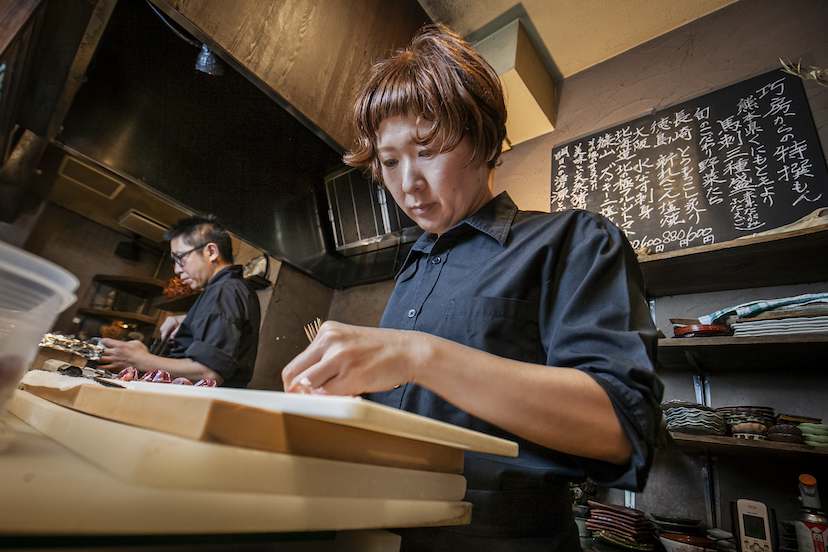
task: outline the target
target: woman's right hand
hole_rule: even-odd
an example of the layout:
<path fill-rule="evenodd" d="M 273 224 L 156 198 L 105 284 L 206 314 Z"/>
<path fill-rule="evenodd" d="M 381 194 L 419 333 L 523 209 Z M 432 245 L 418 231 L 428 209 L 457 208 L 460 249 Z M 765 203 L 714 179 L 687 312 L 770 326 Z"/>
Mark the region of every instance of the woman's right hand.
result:
<path fill-rule="evenodd" d="M 186 315 L 179 315 L 175 316 L 168 316 L 160 327 L 161 339 L 165 341 L 174 338 L 180 326 Z"/>
<path fill-rule="evenodd" d="M 383 391 L 412 381 L 417 363 L 416 353 L 424 354 L 423 341 L 434 337 L 418 332 L 362 327 L 329 321 L 323 323 L 313 342 L 286 366 L 282 373 L 284 388 L 287 392 L 311 392 L 340 395 L 359 395 L 363 393 Z"/>

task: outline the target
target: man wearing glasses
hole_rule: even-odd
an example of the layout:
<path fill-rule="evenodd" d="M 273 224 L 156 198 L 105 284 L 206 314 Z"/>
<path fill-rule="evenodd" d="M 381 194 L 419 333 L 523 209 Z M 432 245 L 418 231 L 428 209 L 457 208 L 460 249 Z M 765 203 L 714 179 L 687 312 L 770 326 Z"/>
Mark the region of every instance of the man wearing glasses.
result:
<path fill-rule="evenodd" d="M 141 341 L 101 340 L 106 348 L 101 357 L 101 368 L 117 371 L 131 365 L 142 373 L 158 369 L 168 371 L 173 378 L 184 377 L 194 382 L 203 379 L 213 379 L 220 385 L 234 387 L 246 387 L 252 376 L 257 351 L 260 316 L 258 297 L 242 276 L 242 266 L 232 264 L 232 246 L 229 234 L 212 216 L 182 219 L 166 232 L 165 238 L 170 241 L 171 255 L 175 272 L 186 285 L 202 292 L 186 316 L 170 317 L 160 326 L 162 340 L 175 339 L 169 358 L 152 355 Z"/>

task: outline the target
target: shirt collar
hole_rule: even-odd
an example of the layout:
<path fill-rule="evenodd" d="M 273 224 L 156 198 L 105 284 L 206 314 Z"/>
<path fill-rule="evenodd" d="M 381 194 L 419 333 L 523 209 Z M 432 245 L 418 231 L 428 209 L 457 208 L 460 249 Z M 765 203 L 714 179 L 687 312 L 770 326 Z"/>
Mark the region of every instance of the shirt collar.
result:
<path fill-rule="evenodd" d="M 231 265 L 223 268 L 213 276 L 213 277 L 208 283 L 206 287 L 231 278 L 243 278 L 243 267 L 240 265 Z"/>
<path fill-rule="evenodd" d="M 445 236 L 461 231 L 465 227 L 470 227 L 495 239 L 501 246 L 505 246 L 515 217 L 518 212 L 518 208 L 505 191 L 491 200 L 468 218 L 446 231 Z M 413 245 L 397 276 L 411 264 L 417 258 L 429 252 L 438 239 L 438 235 L 425 232 Z"/>
<path fill-rule="evenodd" d="M 502 192 L 470 217 L 459 224 L 466 224 L 490 236 L 503 246 L 505 245 L 518 209 L 509 196 L 507 192 Z"/>

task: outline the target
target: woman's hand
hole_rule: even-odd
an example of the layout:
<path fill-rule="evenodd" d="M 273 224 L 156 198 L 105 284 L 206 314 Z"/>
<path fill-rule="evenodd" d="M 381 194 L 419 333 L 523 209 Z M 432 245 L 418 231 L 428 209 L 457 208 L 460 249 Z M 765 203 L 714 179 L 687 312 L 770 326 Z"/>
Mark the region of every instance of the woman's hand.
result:
<path fill-rule="evenodd" d="M 324 323 L 312 344 L 285 367 L 282 375 L 285 391 L 348 395 L 384 391 L 409 382 L 423 386 L 470 414 L 543 446 L 576 455 L 622 464 L 629 459 L 633 447 L 621 427 L 608 395 L 594 379 L 581 370 L 524 363 L 499 357 L 420 332 L 359 327 L 329 321 Z"/>
<path fill-rule="evenodd" d="M 311 345 L 286 366 L 282 373 L 285 391 L 292 392 L 310 391 L 338 395 L 358 395 L 362 393 L 388 390 L 413 380 L 417 359 L 411 357 L 426 346 L 430 336 L 416 332 L 410 332 L 354 326 L 328 321 L 323 324 Z"/>

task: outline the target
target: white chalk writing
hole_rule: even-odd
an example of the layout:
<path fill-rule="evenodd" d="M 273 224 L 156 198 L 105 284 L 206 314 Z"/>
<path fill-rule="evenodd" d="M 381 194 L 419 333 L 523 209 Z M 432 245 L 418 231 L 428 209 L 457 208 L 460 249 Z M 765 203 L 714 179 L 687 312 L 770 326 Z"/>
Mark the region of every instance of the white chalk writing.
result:
<path fill-rule="evenodd" d="M 811 124 L 810 113 L 796 97 L 797 90 L 786 77 L 771 73 L 755 80 L 756 86 L 735 86 L 718 93 L 716 101 L 702 98 L 553 149 L 552 210 L 575 208 L 599 212 L 621 228 L 635 248 L 649 247 L 656 252 L 713 243 L 720 232 L 726 240 L 774 225 L 791 222 L 828 202 L 828 179 L 819 147 L 803 134 L 803 124 Z"/>

